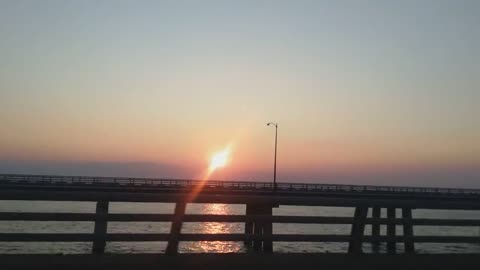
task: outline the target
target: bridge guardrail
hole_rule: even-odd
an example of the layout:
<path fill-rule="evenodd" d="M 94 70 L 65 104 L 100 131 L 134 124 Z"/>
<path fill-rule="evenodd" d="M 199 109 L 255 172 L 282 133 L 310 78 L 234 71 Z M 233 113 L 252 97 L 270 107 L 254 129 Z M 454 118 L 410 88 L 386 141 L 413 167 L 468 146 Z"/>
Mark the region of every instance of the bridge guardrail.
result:
<path fill-rule="evenodd" d="M 186 179 L 139 178 L 125 177 L 108 177 L 74 176 L 40 175 L 5 174 L 0 174 L 0 184 L 10 183 L 21 184 L 61 184 L 84 185 L 105 185 L 126 186 L 159 187 L 192 188 L 201 184 L 206 188 L 213 189 L 236 190 L 273 190 L 273 183 L 265 182 L 227 181 L 210 180 L 206 181 Z M 321 192 L 367 192 L 374 193 L 378 192 L 401 193 L 440 194 L 451 195 L 473 195 L 480 196 L 480 190 L 476 189 L 443 188 L 421 187 L 380 186 L 362 185 L 325 184 L 303 183 L 277 183 L 277 190 L 282 191 Z"/>

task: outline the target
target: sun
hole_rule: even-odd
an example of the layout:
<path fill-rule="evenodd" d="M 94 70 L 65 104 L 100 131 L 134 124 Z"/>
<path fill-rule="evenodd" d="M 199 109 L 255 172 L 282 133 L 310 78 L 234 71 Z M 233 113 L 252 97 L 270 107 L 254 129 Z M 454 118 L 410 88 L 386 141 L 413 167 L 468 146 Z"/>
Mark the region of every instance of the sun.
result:
<path fill-rule="evenodd" d="M 230 154 L 230 149 L 228 146 L 227 148 L 221 151 L 215 153 L 212 157 L 210 161 L 209 171 L 212 172 L 217 169 L 223 167 L 228 163 Z"/>

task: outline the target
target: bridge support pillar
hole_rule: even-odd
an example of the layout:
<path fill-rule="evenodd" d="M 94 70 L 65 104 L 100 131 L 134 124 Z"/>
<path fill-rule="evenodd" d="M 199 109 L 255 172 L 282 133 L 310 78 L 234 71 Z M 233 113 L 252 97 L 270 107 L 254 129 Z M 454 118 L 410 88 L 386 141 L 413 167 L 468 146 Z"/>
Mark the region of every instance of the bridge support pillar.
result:
<path fill-rule="evenodd" d="M 396 217 L 396 210 L 397 209 L 389 207 L 391 208 L 387 208 L 387 218 L 389 222 L 388 221 L 387 228 L 387 237 L 392 237 L 387 240 L 387 252 L 390 254 L 395 254 L 396 252 L 396 241 L 392 238 L 396 236 L 396 226 L 394 222 Z"/>
<path fill-rule="evenodd" d="M 251 204 L 247 204 L 246 207 L 246 212 L 247 220 L 245 223 L 245 234 L 246 236 L 254 234 L 253 233 L 254 227 L 254 223 L 252 219 L 250 219 L 251 215 L 255 214 L 254 213 L 254 206 Z M 247 238 L 245 238 L 244 243 L 247 246 L 251 246 L 252 244 L 252 243 L 251 239 Z"/>
<path fill-rule="evenodd" d="M 166 255 L 176 255 L 178 252 L 179 237 L 181 233 L 181 230 L 183 221 L 183 217 L 185 214 L 186 207 L 186 203 L 184 202 L 177 202 L 175 207 L 173 220 L 172 223 L 168 242 L 166 250 Z"/>
<path fill-rule="evenodd" d="M 408 253 L 413 253 L 415 252 L 413 239 L 413 235 L 412 214 L 412 209 L 410 208 L 403 208 L 402 211 L 402 216 L 404 220 L 403 227 L 403 234 L 405 238 L 404 237 L 405 252 Z"/>
<path fill-rule="evenodd" d="M 251 218 L 246 221 L 245 227 L 245 232 L 246 236 L 253 234 L 254 238 L 257 238 L 253 240 L 253 249 L 258 252 L 262 251 L 266 253 L 270 253 L 273 252 L 273 242 L 271 239 L 261 240 L 257 239 L 261 237 L 271 238 L 272 236 L 273 225 L 271 220 L 260 219 L 255 216 L 261 216 L 267 219 L 272 216 L 272 205 L 264 204 L 247 204 L 246 211 L 247 216 Z M 245 244 L 248 246 L 250 246 L 252 242 L 250 238 L 246 237 Z"/>
<path fill-rule="evenodd" d="M 263 236 L 268 237 L 266 238 L 272 237 L 273 225 L 271 220 L 267 220 L 269 221 L 263 221 Z M 273 243 L 271 239 L 267 240 L 263 240 L 263 251 L 266 253 L 272 253 L 273 251 Z M 272 215 L 272 206 L 270 205 L 265 205 L 262 209 L 262 214 L 266 216 L 271 217 Z"/>
<path fill-rule="evenodd" d="M 254 222 L 254 235 L 255 237 L 259 237 L 262 236 L 263 232 L 263 226 L 262 222 L 257 219 L 255 219 Z M 261 251 L 262 247 L 262 241 L 257 239 L 256 238 L 253 242 L 253 247 L 254 251 Z M 253 207 L 254 215 L 260 215 L 261 213 L 261 209 L 259 205 L 254 205 Z"/>
<path fill-rule="evenodd" d="M 96 204 L 96 218 L 94 228 L 94 240 L 92 249 L 92 253 L 97 254 L 103 254 L 105 249 L 106 244 L 107 224 L 107 218 L 109 205 L 109 201 L 98 201 Z"/>
<path fill-rule="evenodd" d="M 348 252 L 351 253 L 362 253 L 362 238 L 364 233 L 365 225 L 365 220 L 367 216 L 368 211 L 368 207 L 363 206 L 359 206 L 355 208 L 354 219 L 351 230 L 351 235 L 352 239 L 350 240 L 349 245 Z"/>
<path fill-rule="evenodd" d="M 376 206 L 372 208 L 372 217 L 374 221 L 380 219 L 381 217 L 381 208 L 377 206 Z M 372 225 L 372 236 L 375 237 L 379 237 L 380 235 L 380 223 L 375 223 L 375 221 Z M 375 251 L 378 251 L 378 249 L 380 242 L 379 240 L 374 240 L 372 243 L 373 246 Z"/>

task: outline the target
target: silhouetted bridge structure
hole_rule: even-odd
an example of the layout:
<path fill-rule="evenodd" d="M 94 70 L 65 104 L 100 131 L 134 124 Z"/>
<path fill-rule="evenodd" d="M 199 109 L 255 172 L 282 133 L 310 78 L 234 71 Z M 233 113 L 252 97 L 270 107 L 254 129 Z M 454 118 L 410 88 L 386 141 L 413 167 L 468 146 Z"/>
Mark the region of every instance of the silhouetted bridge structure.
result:
<path fill-rule="evenodd" d="M 241 241 L 252 247 L 256 254 L 272 253 L 274 242 L 348 242 L 348 252 L 353 256 L 363 253 L 362 247 L 363 243 L 386 243 L 388 254 L 397 254 L 397 243 L 403 243 L 405 254 L 415 254 L 415 243 L 480 243 L 480 236 L 414 236 L 414 226 L 463 226 L 480 227 L 480 219 L 440 219 L 412 218 L 412 209 L 480 210 L 480 190 L 441 188 L 403 187 L 315 184 L 278 183 L 276 191 L 271 183 L 251 182 L 209 181 L 166 179 L 100 177 L 0 174 L 0 200 L 73 201 L 87 201 L 96 202 L 96 213 L 47 213 L 25 212 L 0 212 L 0 221 L 89 221 L 95 223 L 94 233 L 0 233 L 0 242 L 65 242 L 93 242 L 92 251 L 95 255 L 104 253 L 106 242 L 125 241 L 167 241 L 166 255 L 174 255 L 178 253 L 178 245 L 180 241 Z M 349 235 L 289 234 L 274 234 L 272 228 L 274 223 L 309 224 L 351 224 L 351 229 Z M 351 207 L 355 209 L 353 217 L 323 216 L 278 216 L 272 214 L 272 209 L 281 205 Z M 109 202 L 155 202 L 176 204 L 172 214 L 143 214 L 109 213 Z M 216 234 L 182 233 L 182 224 L 187 222 L 236 222 L 245 224 L 245 232 L 240 234 Z M 170 233 L 107 233 L 107 225 L 109 221 L 122 222 L 171 222 Z M 185 214 L 187 203 L 217 203 L 246 205 L 246 213 L 242 215 L 215 215 Z M 365 235 L 365 225 L 372 225 L 371 234 Z M 402 235 L 397 235 L 396 228 L 399 224 L 403 229 Z M 381 234 L 380 226 L 386 226 L 386 235 Z M 381 216 L 382 208 L 386 209 L 386 217 Z"/>

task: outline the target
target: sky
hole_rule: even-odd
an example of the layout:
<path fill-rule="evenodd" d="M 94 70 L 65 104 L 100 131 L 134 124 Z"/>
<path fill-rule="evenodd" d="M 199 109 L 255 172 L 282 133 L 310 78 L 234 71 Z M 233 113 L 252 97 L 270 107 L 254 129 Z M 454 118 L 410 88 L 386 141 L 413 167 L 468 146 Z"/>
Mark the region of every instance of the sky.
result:
<path fill-rule="evenodd" d="M 213 153 L 231 147 L 228 165 L 208 176 L 213 179 L 271 181 L 273 168 L 274 128 L 265 124 L 271 121 L 278 123 L 278 181 L 295 182 L 469 187 L 480 187 L 480 0 L 369 1 L 208 1 L 32 1 L 0 0 L 0 172 L 191 178 L 202 178 Z"/>

